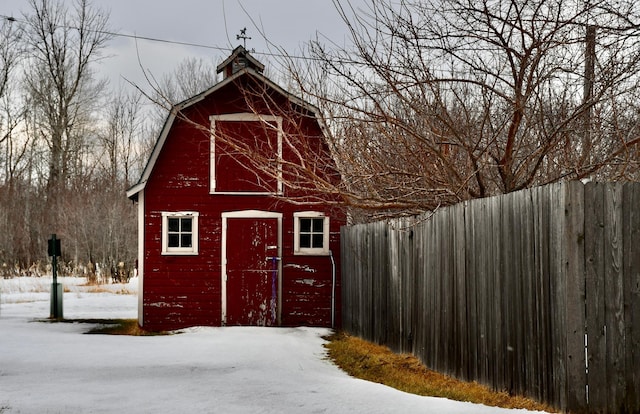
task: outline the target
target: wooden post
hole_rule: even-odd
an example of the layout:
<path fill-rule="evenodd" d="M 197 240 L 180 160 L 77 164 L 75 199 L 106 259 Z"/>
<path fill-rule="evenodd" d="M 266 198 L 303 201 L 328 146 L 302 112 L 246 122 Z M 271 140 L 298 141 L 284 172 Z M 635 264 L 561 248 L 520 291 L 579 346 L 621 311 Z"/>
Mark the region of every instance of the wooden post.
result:
<path fill-rule="evenodd" d="M 55 319 L 63 319 L 62 304 L 62 290 L 60 284 L 57 283 L 57 258 L 61 253 L 61 244 L 60 240 L 56 238 L 56 234 L 52 234 L 51 238 L 48 241 L 48 253 L 52 258 L 52 274 L 53 278 L 51 296 L 50 318 Z"/>
<path fill-rule="evenodd" d="M 595 74 L 596 42 L 596 27 L 592 25 L 586 25 L 585 42 L 585 61 L 584 74 L 583 97 L 584 114 L 583 127 L 582 157 L 581 162 L 582 166 L 586 163 L 588 169 L 591 163 L 591 130 L 593 107 L 593 94 Z"/>

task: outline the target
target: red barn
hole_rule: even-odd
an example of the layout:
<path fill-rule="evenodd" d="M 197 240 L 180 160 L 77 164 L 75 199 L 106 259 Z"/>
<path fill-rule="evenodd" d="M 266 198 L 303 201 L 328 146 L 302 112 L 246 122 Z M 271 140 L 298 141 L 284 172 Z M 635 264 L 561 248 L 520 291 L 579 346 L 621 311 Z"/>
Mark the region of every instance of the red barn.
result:
<path fill-rule="evenodd" d="M 148 330 L 173 329 L 195 325 L 332 326 L 340 320 L 340 297 L 339 230 L 344 221 L 344 215 L 320 188 L 338 179 L 315 107 L 288 93 L 263 75 L 264 66 L 239 46 L 218 68 L 224 78 L 208 90 L 175 106 L 169 115 L 139 182 L 127 191 L 127 196 L 138 203 L 139 260 L 138 269 L 140 279 L 139 324 Z"/>

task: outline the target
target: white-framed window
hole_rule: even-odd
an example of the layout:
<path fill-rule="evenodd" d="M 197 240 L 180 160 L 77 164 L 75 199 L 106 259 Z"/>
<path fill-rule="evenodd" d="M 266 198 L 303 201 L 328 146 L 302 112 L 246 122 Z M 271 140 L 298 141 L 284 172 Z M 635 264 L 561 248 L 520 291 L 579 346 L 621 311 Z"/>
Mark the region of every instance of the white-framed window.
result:
<path fill-rule="evenodd" d="M 210 194 L 255 195 L 253 194 L 268 195 L 277 194 L 282 195 L 284 191 L 284 184 L 282 174 L 283 140 L 283 117 L 273 115 L 249 113 L 230 113 L 232 114 L 210 115 Z M 225 138 L 233 138 L 238 132 L 244 130 L 244 134 L 255 132 L 260 134 L 259 138 L 246 136 L 247 140 L 244 143 L 250 146 L 262 141 L 261 145 L 266 143 L 275 132 L 275 142 L 271 142 L 263 147 L 274 150 L 274 154 L 261 154 L 273 159 L 276 164 L 276 176 L 271 183 L 273 176 L 262 176 L 256 171 L 246 170 L 250 165 L 247 159 L 248 154 L 244 154 L 240 151 L 232 156 L 224 151 L 224 144 Z M 216 140 L 221 140 L 223 150 L 217 149 Z M 260 148 L 256 146 L 255 150 L 259 152 Z M 237 135 L 234 139 L 241 139 Z"/>
<path fill-rule="evenodd" d="M 294 255 L 329 255 L 329 230 L 330 218 L 321 212 L 309 211 L 303 212 L 294 212 Z"/>
<path fill-rule="evenodd" d="M 198 212 L 162 212 L 162 254 L 169 255 L 194 255 L 198 254 Z"/>

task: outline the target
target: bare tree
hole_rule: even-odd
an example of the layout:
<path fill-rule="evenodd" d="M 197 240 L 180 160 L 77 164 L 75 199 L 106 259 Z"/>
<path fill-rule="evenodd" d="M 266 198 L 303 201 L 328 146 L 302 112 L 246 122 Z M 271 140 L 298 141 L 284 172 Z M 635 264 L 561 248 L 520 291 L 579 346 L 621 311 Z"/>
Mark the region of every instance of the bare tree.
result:
<path fill-rule="evenodd" d="M 164 76 L 160 88 L 163 92 L 164 97 L 168 98 L 173 104 L 196 95 L 216 84 L 216 65 L 201 58 L 188 58 L 179 63 L 172 73 Z"/>
<path fill-rule="evenodd" d="M 388 214 L 425 210 L 467 199 L 514 191 L 559 180 L 588 178 L 638 179 L 638 136 L 636 107 L 640 62 L 640 6 L 634 1 L 568 2 L 561 0 L 518 1 L 514 0 L 483 0 L 373 1 L 366 10 L 354 10 L 348 2 L 333 1 L 350 31 L 353 47 L 346 48 L 314 42 L 310 46 L 310 65 L 291 61 L 292 75 L 298 80 L 299 92 L 322 108 L 346 187 L 341 189 L 349 205 Z"/>
<path fill-rule="evenodd" d="M 72 158 L 81 151 L 83 144 L 83 129 L 90 118 L 105 83 L 95 80 L 91 65 L 99 56 L 100 51 L 111 37 L 107 30 L 108 15 L 101 10 L 93 9 L 87 0 L 76 0 L 70 10 L 62 1 L 30 0 L 31 14 L 25 16 L 26 22 L 26 39 L 30 61 L 26 71 L 26 81 L 29 92 L 32 97 L 34 116 L 38 124 L 38 138 L 45 140 L 49 149 L 47 193 L 49 201 L 55 200 L 55 195 L 65 187 L 73 162 Z"/>
<path fill-rule="evenodd" d="M 159 81 L 149 72 L 145 71 L 147 82 L 146 86 L 152 89 L 148 92 L 143 92 L 149 100 L 156 104 L 153 112 L 156 126 L 158 133 L 172 106 L 180 102 L 205 91 L 206 90 L 216 84 L 217 79 L 216 74 L 216 65 L 201 58 L 192 58 L 188 58 L 179 63 L 174 70 L 170 73 L 163 75 Z M 141 92 L 148 88 L 143 88 L 142 85 L 135 85 Z"/>
<path fill-rule="evenodd" d="M 22 57 L 21 31 L 14 18 L 3 18 L 0 22 L 0 206 L 0 269 L 0 273 L 12 273 L 15 269 L 13 257 L 16 251 L 23 255 L 28 244 L 22 234 L 16 234 L 15 230 L 21 228 L 26 222 L 21 200 L 30 197 L 23 186 L 21 172 L 25 150 L 29 141 L 18 135 L 17 130 L 23 114 L 21 103 L 16 99 L 18 79 L 17 71 Z"/>
<path fill-rule="evenodd" d="M 142 99 L 143 95 L 135 90 L 130 92 L 120 89 L 113 96 L 106 108 L 105 113 L 106 128 L 100 134 L 100 147 L 102 152 L 99 156 L 99 161 L 106 173 L 107 179 L 113 186 L 126 188 L 130 185 L 134 169 L 139 162 L 138 155 L 141 151 L 147 153 L 140 148 L 144 143 L 142 137 L 144 133 L 144 125 Z"/>
<path fill-rule="evenodd" d="M 281 197 L 283 201 L 308 205 L 321 204 L 342 208 L 342 190 L 340 178 L 334 161 L 330 155 L 321 126 L 317 123 L 318 110 L 261 78 L 248 75 L 234 79 L 237 89 L 241 94 L 234 99 L 235 110 L 257 114 L 254 120 L 227 126 L 224 121 L 217 123 L 214 133 L 216 164 L 219 170 L 232 169 L 237 172 L 231 180 L 230 188 L 237 189 L 236 185 L 245 186 L 252 191 L 261 190 Z M 190 105 L 183 106 L 179 101 L 199 95 L 215 84 L 214 68 L 198 64 L 191 81 L 185 84 L 169 81 L 159 84 L 148 75 L 146 88 L 135 85 L 152 102 L 198 132 L 190 138 L 197 141 L 200 150 L 209 148 L 212 132 L 209 117 Z M 188 60 L 174 73 L 175 79 L 179 79 L 183 71 L 191 71 L 197 61 Z"/>
<path fill-rule="evenodd" d="M 8 138 L 16 127 L 22 112 L 19 107 L 14 104 L 12 95 L 15 91 L 16 77 L 16 70 L 23 56 L 23 50 L 21 40 L 21 32 L 12 19 L 7 18 L 0 21 L 0 144 Z"/>
<path fill-rule="evenodd" d="M 52 231 L 63 239 L 63 259 L 68 270 L 82 271 L 87 261 L 106 270 L 113 264 L 122 261 L 130 266 L 136 252 L 135 209 L 123 195 L 135 170 L 139 170 L 148 142 L 140 143 L 146 133 L 139 94 L 121 91 L 114 95 L 106 94 L 106 82 L 97 80 L 93 71 L 94 64 L 110 37 L 107 25 L 107 15 L 84 0 L 64 1 L 30 0 L 31 9 L 18 21 L 11 19 L 2 22 L 0 49 L 0 167 L 0 267 L 12 270 L 12 274 L 42 268 L 46 259 L 46 241 Z M 19 60 L 21 51 L 25 51 L 24 58 Z"/>
<path fill-rule="evenodd" d="M 20 30 L 14 25 L 14 19 L 4 18 L 0 22 L 0 97 L 4 97 L 7 93 L 10 83 L 10 76 L 19 63 L 22 53 L 22 47 L 20 42 L 21 34 Z"/>

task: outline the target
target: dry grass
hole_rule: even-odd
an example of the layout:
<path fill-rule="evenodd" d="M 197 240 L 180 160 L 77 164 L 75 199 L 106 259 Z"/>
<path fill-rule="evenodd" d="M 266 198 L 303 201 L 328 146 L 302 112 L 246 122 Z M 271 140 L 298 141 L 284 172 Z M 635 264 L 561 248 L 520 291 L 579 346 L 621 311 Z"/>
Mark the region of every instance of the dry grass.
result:
<path fill-rule="evenodd" d="M 102 285 L 87 284 L 83 286 L 87 286 L 89 288 L 85 291 L 88 293 L 110 293 L 123 295 L 136 294 L 123 287 L 121 289 L 115 290 L 111 289 Z"/>
<path fill-rule="evenodd" d="M 341 332 L 327 337 L 328 342 L 325 346 L 328 350 L 329 357 L 344 371 L 355 377 L 387 385 L 402 391 L 419 395 L 448 398 L 453 400 L 484 404 L 489 406 L 555 412 L 552 408 L 525 397 L 509 395 L 505 392 L 495 392 L 486 387 L 474 382 L 464 382 L 427 369 L 416 357 L 406 354 L 395 354 L 389 348 L 371 343 Z M 82 320 L 63 320 L 59 322 L 87 323 L 99 325 L 86 334 L 95 334 L 142 336 L 169 335 L 169 332 L 146 331 L 139 326 L 136 319 L 84 319 Z"/>
<path fill-rule="evenodd" d="M 139 325 L 137 319 L 58 319 L 51 318 L 47 319 L 40 319 L 39 322 L 56 323 L 78 323 L 96 325 L 85 333 L 88 334 L 121 335 L 136 336 L 148 336 L 171 335 L 174 333 L 163 331 L 150 331 L 142 329 Z"/>
<path fill-rule="evenodd" d="M 386 347 L 376 345 L 343 333 L 338 333 L 329 337 L 326 346 L 330 357 L 339 367 L 352 376 L 370 381 L 387 385 L 400 390 L 418 395 L 440 397 L 461 401 L 484 404 L 490 406 L 554 412 L 552 408 L 527 398 L 516 396 L 512 396 L 505 392 L 493 392 L 488 388 L 477 383 L 464 382 L 429 370 L 415 357 L 407 354 L 395 354 Z"/>
<path fill-rule="evenodd" d="M 169 333 L 162 331 L 147 331 L 143 329 L 138 325 L 138 321 L 135 319 L 111 319 L 101 320 L 84 320 L 81 322 L 99 324 L 100 326 L 94 328 L 87 332 L 89 334 L 125 335 L 134 336 L 149 336 L 166 335 Z"/>

